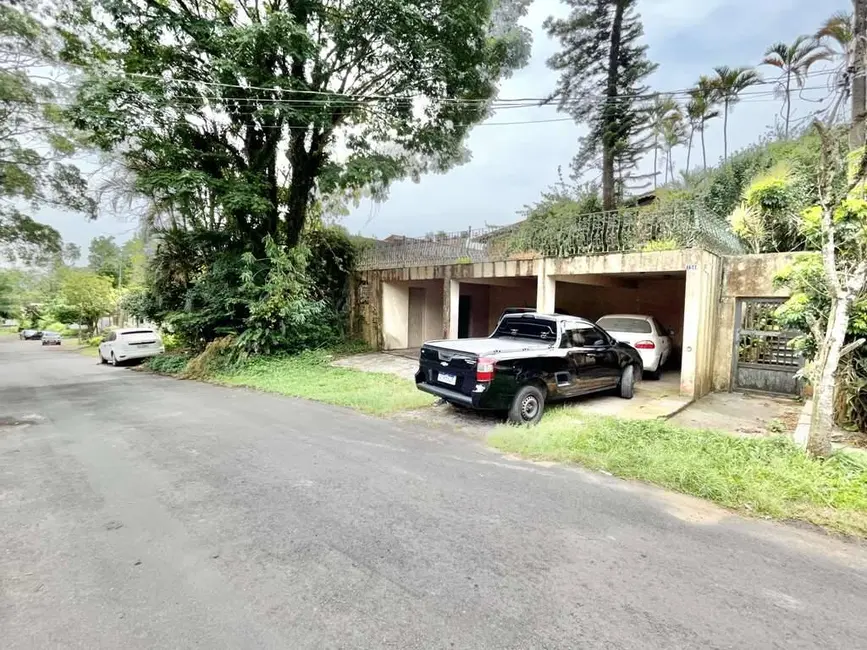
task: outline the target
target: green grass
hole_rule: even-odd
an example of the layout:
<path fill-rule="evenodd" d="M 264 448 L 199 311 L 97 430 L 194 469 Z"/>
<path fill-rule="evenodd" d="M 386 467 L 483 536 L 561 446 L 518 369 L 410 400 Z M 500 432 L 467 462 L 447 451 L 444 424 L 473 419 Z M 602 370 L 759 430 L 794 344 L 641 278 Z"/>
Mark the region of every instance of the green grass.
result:
<path fill-rule="evenodd" d="M 79 349 L 78 352 L 83 355 L 89 357 L 96 358 L 98 355 L 99 348 L 97 347 L 86 346 Z M 73 345 L 73 346 L 78 344 L 78 340 L 71 340 L 69 341 L 64 341 L 63 345 Z"/>
<path fill-rule="evenodd" d="M 12 328 L 4 327 L 0 329 L 0 336 L 18 336 L 18 332 L 17 328 L 11 327 Z"/>
<path fill-rule="evenodd" d="M 250 387 L 270 392 L 313 400 L 356 409 L 374 415 L 385 415 L 399 411 L 428 406 L 434 401 L 431 396 L 418 391 L 414 383 L 390 374 L 370 373 L 328 366 L 330 356 L 323 352 L 309 352 L 293 357 L 265 358 L 253 360 L 238 370 L 224 371 L 213 377 L 217 381 L 225 384 Z"/>
<path fill-rule="evenodd" d="M 746 513 L 780 519 L 802 520 L 843 533 L 867 537 L 867 460 L 863 454 L 838 453 L 824 462 L 808 457 L 785 438 L 741 438 L 718 432 L 682 429 L 660 421 L 634 421 L 596 416 L 583 416 L 577 409 L 565 408 L 549 412 L 536 428 L 500 426 L 490 435 L 490 444 L 503 451 L 538 459 L 575 462 L 592 469 L 605 470 L 623 478 L 640 480 L 713 501 L 726 507 Z"/>

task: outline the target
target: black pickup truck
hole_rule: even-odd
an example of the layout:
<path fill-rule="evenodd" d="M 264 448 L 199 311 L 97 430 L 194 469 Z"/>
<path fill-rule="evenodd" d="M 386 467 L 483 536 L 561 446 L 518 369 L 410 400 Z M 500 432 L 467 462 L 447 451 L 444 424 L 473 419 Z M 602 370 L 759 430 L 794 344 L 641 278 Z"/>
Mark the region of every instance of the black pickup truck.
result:
<path fill-rule="evenodd" d="M 506 314 L 489 338 L 432 341 L 422 345 L 416 383 L 420 390 L 436 395 L 453 404 L 480 410 L 507 411 L 511 422 L 535 425 L 541 418 L 546 403 L 592 393 L 616 389 L 623 398 L 632 399 L 635 381 L 641 376 L 642 362 L 638 352 L 626 343 L 617 342 L 603 330 L 588 320 L 570 316 L 533 313 Z"/>

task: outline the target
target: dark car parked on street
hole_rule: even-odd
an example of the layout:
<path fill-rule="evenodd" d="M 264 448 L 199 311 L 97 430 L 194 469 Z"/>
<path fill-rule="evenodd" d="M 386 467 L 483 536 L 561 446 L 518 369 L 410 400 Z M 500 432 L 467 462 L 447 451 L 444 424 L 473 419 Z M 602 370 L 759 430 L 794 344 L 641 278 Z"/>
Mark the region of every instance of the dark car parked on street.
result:
<path fill-rule="evenodd" d="M 19 332 L 19 338 L 22 340 L 41 340 L 43 332 L 37 330 L 31 329 L 24 329 Z"/>
<path fill-rule="evenodd" d="M 628 344 L 615 341 L 609 334 L 590 321 L 577 317 L 526 312 L 504 315 L 493 334 L 487 338 L 433 341 L 422 345 L 416 383 L 420 390 L 436 395 L 453 404 L 479 410 L 508 411 L 510 422 L 532 424 L 540 421 L 546 403 L 592 393 L 616 389 L 623 398 L 632 399 L 635 381 L 641 376 L 642 361 L 638 352 Z"/>

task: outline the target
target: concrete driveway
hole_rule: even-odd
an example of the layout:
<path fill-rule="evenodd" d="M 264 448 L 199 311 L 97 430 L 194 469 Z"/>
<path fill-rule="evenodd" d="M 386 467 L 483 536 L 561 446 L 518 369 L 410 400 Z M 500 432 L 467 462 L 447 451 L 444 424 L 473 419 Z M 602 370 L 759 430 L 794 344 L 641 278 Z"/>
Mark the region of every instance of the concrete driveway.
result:
<path fill-rule="evenodd" d="M 415 425 L 383 421 L 318 404 L 105 367 L 71 352 L 2 339 L 0 347 L 0 634 L 4 650 L 58 648 L 282 648 L 491 648 L 621 648 L 625 649 L 720 648 L 860 648 L 867 637 L 867 552 L 864 547 L 793 528 L 737 518 L 701 502 L 584 471 L 507 459 L 464 437 Z"/>
<path fill-rule="evenodd" d="M 599 414 L 635 419 L 652 419 L 669 417 L 682 409 L 689 404 L 690 400 L 680 395 L 680 377 L 677 371 L 664 372 L 660 380 L 656 381 L 650 380 L 641 381 L 636 386 L 635 397 L 631 400 L 624 400 L 614 395 L 606 394 L 589 395 L 569 402 L 574 405 L 580 406 L 582 410 Z M 361 371 L 393 374 L 413 381 L 418 367 L 418 349 L 375 352 L 356 355 L 336 360 L 333 365 Z M 459 411 L 454 413 L 454 422 L 460 426 L 469 422 L 496 424 L 497 418 L 475 415 Z M 433 416 L 438 421 L 449 418 L 448 413 L 441 411 Z"/>

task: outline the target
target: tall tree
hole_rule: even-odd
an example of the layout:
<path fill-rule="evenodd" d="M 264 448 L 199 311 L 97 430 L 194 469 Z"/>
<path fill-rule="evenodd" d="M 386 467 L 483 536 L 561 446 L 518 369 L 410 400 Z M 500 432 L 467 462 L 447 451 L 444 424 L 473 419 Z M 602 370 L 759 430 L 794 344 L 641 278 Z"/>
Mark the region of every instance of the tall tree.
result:
<path fill-rule="evenodd" d="M 856 149 L 865 145 L 865 137 L 867 137 L 867 0 L 853 0 L 854 6 L 853 31 L 852 74 L 852 119 L 850 131 L 850 149 Z"/>
<path fill-rule="evenodd" d="M 778 89 L 784 98 L 785 137 L 789 137 L 791 114 L 791 94 L 793 90 L 793 83 L 799 88 L 803 88 L 807 74 L 812 66 L 819 61 L 829 59 L 829 53 L 815 38 L 803 35 L 796 38 L 794 42 L 788 45 L 782 42 L 778 42 L 769 47 L 765 54 L 763 64 L 777 67 L 781 72 L 781 76 Z"/>
<path fill-rule="evenodd" d="M 129 280 L 129 273 L 131 269 L 131 260 L 128 255 L 124 255 L 124 249 L 116 243 L 114 237 L 100 236 L 92 239 L 88 250 L 88 266 L 90 270 L 99 275 L 110 278 L 115 287 L 120 288 L 124 282 Z"/>
<path fill-rule="evenodd" d="M 112 312 L 116 308 L 117 297 L 112 285 L 111 279 L 94 273 L 86 269 L 73 269 L 63 269 L 60 275 L 59 296 L 65 304 L 77 310 L 80 325 L 86 326 L 88 330 L 95 331 L 100 318 Z"/>
<path fill-rule="evenodd" d="M 656 190 L 658 186 L 658 160 L 660 149 L 660 144 L 664 139 L 666 127 L 666 123 L 672 114 L 678 110 L 678 105 L 675 99 L 669 95 L 656 96 L 650 111 L 650 126 L 653 136 L 653 185 Z"/>
<path fill-rule="evenodd" d="M 587 125 L 589 133 L 581 139 L 579 152 L 572 163 L 577 176 L 601 152 L 603 206 L 605 210 L 615 209 L 617 200 L 617 167 L 621 168 L 621 176 L 625 176 L 628 168 L 637 166 L 637 149 L 630 144 L 639 139 L 648 126 L 648 113 L 641 106 L 641 97 L 648 89 L 644 81 L 657 67 L 647 59 L 647 46 L 642 44 L 643 28 L 635 8 L 638 0 L 564 0 L 571 9 L 569 16 L 562 19 L 548 18 L 544 25 L 549 35 L 560 40 L 561 51 L 549 58 L 548 66 L 560 73 L 558 84 L 549 101 L 557 101 L 559 110 L 569 113 L 576 121 Z"/>
<path fill-rule="evenodd" d="M 690 127 L 688 160 L 687 165 L 687 172 L 690 167 L 690 157 L 694 132 L 699 131 L 701 138 L 703 169 L 707 171 L 707 163 L 705 133 L 707 121 L 719 117 L 719 112 L 716 107 L 718 96 L 713 80 L 705 76 L 701 76 L 695 88 L 690 91 L 690 99 L 687 105 L 687 115 Z"/>
<path fill-rule="evenodd" d="M 747 68 L 730 68 L 725 65 L 714 69 L 716 75 L 713 79 L 714 88 L 723 107 L 724 127 L 724 161 L 727 161 L 728 145 L 728 116 L 734 105 L 739 102 L 741 93 L 748 88 L 761 82 L 761 78 L 754 70 Z"/>
<path fill-rule="evenodd" d="M 58 230 L 37 221 L 25 211 L 25 207 L 54 206 L 81 212 L 94 219 L 96 215 L 96 203 L 88 194 L 86 181 L 69 159 L 80 144 L 79 139 L 62 117 L 59 103 L 64 89 L 48 77 L 55 60 L 52 33 L 45 23 L 51 19 L 51 3 L 22 0 L 13 3 L 0 3 L 0 254 L 28 262 L 60 253 L 62 244 Z"/>
<path fill-rule="evenodd" d="M 666 158 L 666 183 L 670 180 L 674 181 L 675 175 L 674 160 L 673 153 L 675 148 L 685 143 L 687 130 L 680 107 L 676 105 L 673 111 L 670 112 L 662 122 L 662 128 L 661 137 L 665 148 Z"/>
<path fill-rule="evenodd" d="M 266 235 L 292 246 L 299 240 L 313 202 L 320 196 L 366 188 L 380 197 L 393 180 L 433 170 L 441 171 L 467 159 L 463 143 L 471 127 L 487 117 L 500 80 L 527 61 L 529 34 L 517 25 L 530 0 L 510 0 L 433 3 L 428 0 L 301 0 L 236 0 L 219 2 L 95 0 L 74 4 L 64 20 L 65 58 L 86 68 L 74 113 L 78 124 L 94 131 L 98 144 L 107 149 L 121 148 L 126 163 L 138 176 L 138 186 L 156 205 L 180 212 L 193 223 L 231 233 L 261 249 Z"/>
<path fill-rule="evenodd" d="M 837 12 L 824 22 L 815 35 L 816 39 L 826 48 L 830 55 L 832 60 L 836 61 L 837 83 L 839 94 L 838 102 L 833 103 L 830 114 L 830 123 L 836 122 L 838 108 L 850 97 L 852 89 L 852 70 L 855 53 L 854 24 L 854 14 L 850 12 Z"/>

